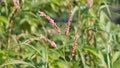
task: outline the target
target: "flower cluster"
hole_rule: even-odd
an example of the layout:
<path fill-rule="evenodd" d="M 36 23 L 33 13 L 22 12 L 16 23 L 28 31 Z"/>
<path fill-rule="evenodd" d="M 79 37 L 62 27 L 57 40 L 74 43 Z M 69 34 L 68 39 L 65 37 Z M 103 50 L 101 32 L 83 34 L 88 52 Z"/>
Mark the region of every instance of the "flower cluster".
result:
<path fill-rule="evenodd" d="M 57 48 L 57 46 L 54 41 L 52 41 L 41 34 L 33 34 L 39 37 L 41 39 L 42 39 L 50 44 L 52 47 Z"/>
<path fill-rule="evenodd" d="M 56 24 L 52 18 L 49 18 L 51 17 L 47 15 L 43 12 L 39 10 L 38 12 L 40 16 L 42 16 L 46 18 L 52 25 L 57 31 L 59 33 L 61 33 L 60 29 Z M 70 4 L 70 12 L 67 24 L 65 28 L 65 34 L 67 35 L 69 32 L 69 30 L 72 19 L 73 6 Z M 72 60 L 73 55 L 74 57 L 74 52 L 77 44 L 75 43 L 77 43 L 78 35 L 79 32 L 78 31 L 75 33 L 73 46 L 72 46 L 70 54 L 70 59 Z M 56 43 L 52 41 L 45 37 L 41 34 L 34 34 L 39 37 L 50 44 L 52 47 L 56 48 L 58 46 L 55 44 Z M 51 30 L 50 32 L 52 32 Z"/>
<path fill-rule="evenodd" d="M 73 56 L 74 56 L 74 52 L 75 50 L 78 37 L 78 30 L 75 34 L 74 39 L 74 43 L 72 48 L 71 46 L 71 50 L 70 59 L 71 61 Z"/>
<path fill-rule="evenodd" d="M 93 5 L 93 0 L 88 0 L 87 4 L 88 4 L 89 7 L 92 7 Z"/>
<path fill-rule="evenodd" d="M 13 0 L 14 5 L 16 9 L 20 9 L 20 7 L 19 0 Z"/>
<path fill-rule="evenodd" d="M 61 32 L 60 29 L 56 24 L 52 18 L 51 18 L 43 12 L 39 10 L 38 12 L 40 15 L 41 16 L 45 17 L 52 25 L 57 31 L 60 35 Z"/>
<path fill-rule="evenodd" d="M 72 13 L 73 7 L 70 3 L 70 12 L 67 25 L 66 24 L 65 34 L 67 35 L 69 31 L 70 26 L 72 19 Z"/>

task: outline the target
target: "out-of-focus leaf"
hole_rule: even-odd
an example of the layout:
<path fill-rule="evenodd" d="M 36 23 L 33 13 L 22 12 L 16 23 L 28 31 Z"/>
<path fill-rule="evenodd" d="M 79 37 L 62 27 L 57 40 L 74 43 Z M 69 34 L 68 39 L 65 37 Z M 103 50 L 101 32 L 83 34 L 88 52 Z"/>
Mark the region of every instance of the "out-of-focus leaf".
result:
<path fill-rule="evenodd" d="M 0 50 L 0 64 L 3 63 L 6 58 L 6 53 L 4 51 Z"/>
<path fill-rule="evenodd" d="M 112 61 L 113 63 L 117 61 L 119 60 L 116 60 L 120 58 L 120 52 L 115 52 L 115 53 L 113 56 Z"/>
<path fill-rule="evenodd" d="M 20 45 L 26 45 L 34 50 L 41 56 L 41 53 L 37 50 L 39 49 L 37 49 L 33 46 L 27 43 L 23 43 Z"/>
<path fill-rule="evenodd" d="M 84 49 L 90 52 L 98 58 L 100 58 L 98 52 L 98 50 L 96 48 L 88 46 L 84 47 Z"/>
<path fill-rule="evenodd" d="M 113 63 L 113 68 L 120 68 L 120 56 L 119 59 Z"/>
<path fill-rule="evenodd" d="M 4 24 L 8 24 L 8 19 L 6 17 L 2 16 L 0 16 L 0 21 L 6 23 Z"/>
<path fill-rule="evenodd" d="M 52 0 L 53 3 L 59 5 L 60 5 L 60 1 L 58 0 Z"/>
<path fill-rule="evenodd" d="M 106 68 L 107 67 L 107 63 L 106 59 L 107 61 L 106 57 L 107 57 L 103 52 L 99 51 L 99 55 L 101 63 L 99 64 L 101 65 L 103 65 L 101 66 Z"/>
<path fill-rule="evenodd" d="M 0 31 L 4 31 L 4 27 L 7 28 L 8 28 L 8 19 L 4 16 L 0 16 Z M 5 27 L 4 25 L 5 23 Z"/>
<path fill-rule="evenodd" d="M 0 68 L 2 68 L 8 65 L 14 64 L 12 65 L 17 64 L 21 64 L 28 65 L 34 68 L 35 68 L 35 66 L 29 63 L 19 60 L 12 60 L 14 61 L 9 61 L 4 63 L 0 65 Z"/>
<path fill-rule="evenodd" d="M 103 27 L 103 23 L 104 24 L 106 20 L 105 21 L 106 17 L 105 18 L 106 14 L 102 11 L 100 13 L 100 21 L 101 27 Z"/>

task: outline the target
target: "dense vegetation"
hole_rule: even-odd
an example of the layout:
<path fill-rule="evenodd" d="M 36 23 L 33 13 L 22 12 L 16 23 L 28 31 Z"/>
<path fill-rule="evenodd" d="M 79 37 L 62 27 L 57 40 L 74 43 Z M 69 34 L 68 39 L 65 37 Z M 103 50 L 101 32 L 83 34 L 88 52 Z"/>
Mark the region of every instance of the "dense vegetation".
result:
<path fill-rule="evenodd" d="M 119 24 L 112 23 L 108 15 L 110 13 L 107 0 L 0 0 L 0 68 L 119 68 L 120 60 L 120 28 Z M 106 13 L 100 9 L 107 7 L 108 13 Z M 111 0 L 108 2 L 112 3 L 116 0 Z"/>

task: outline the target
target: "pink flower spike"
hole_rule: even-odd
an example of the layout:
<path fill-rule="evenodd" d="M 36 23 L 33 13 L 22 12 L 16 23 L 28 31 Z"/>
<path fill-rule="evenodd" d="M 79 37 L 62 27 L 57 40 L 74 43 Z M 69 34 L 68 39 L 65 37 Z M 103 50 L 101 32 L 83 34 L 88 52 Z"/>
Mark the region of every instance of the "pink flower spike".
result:
<path fill-rule="evenodd" d="M 93 0 L 88 0 L 88 6 L 91 7 L 93 6 Z"/>
<path fill-rule="evenodd" d="M 67 25 L 66 24 L 65 32 L 66 36 L 68 34 L 70 26 L 72 19 L 72 13 L 73 7 L 70 3 L 70 12 Z"/>
<path fill-rule="evenodd" d="M 56 43 L 48 39 L 46 39 L 47 43 L 48 41 L 52 47 L 57 48 L 57 45 L 55 44 Z"/>
<path fill-rule="evenodd" d="M 19 0 L 13 0 L 14 5 L 16 9 L 20 9 L 20 7 Z"/>
<path fill-rule="evenodd" d="M 52 47 L 57 48 L 57 46 L 55 42 L 50 40 L 41 34 L 33 34 L 39 37 L 41 39 L 42 39 L 50 44 Z"/>
<path fill-rule="evenodd" d="M 60 35 L 61 32 L 60 29 L 56 24 L 52 18 L 51 18 L 43 12 L 39 10 L 38 12 L 40 15 L 41 16 L 45 17 L 52 25 L 57 31 Z"/>
<path fill-rule="evenodd" d="M 75 34 L 74 39 L 74 46 L 76 49 L 76 44 L 78 37 L 78 30 Z"/>
<path fill-rule="evenodd" d="M 71 61 L 74 55 L 74 52 L 75 50 L 78 37 L 78 30 L 75 34 L 74 39 L 74 43 L 72 48 L 71 49 L 70 59 Z"/>

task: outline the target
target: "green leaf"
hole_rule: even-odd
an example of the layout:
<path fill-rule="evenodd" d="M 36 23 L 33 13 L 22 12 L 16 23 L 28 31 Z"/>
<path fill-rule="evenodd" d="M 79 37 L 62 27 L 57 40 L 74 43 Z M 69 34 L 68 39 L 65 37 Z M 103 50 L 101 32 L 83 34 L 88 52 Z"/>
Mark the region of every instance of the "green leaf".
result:
<path fill-rule="evenodd" d="M 120 59 L 117 60 L 117 61 L 113 63 L 113 67 L 111 68 L 120 68 Z M 120 57 L 119 56 L 119 58 L 120 58 Z"/>
<path fill-rule="evenodd" d="M 5 23 L 8 24 L 8 19 L 6 17 L 2 16 L 0 16 L 0 21 Z"/>
<path fill-rule="evenodd" d="M 26 45 L 37 52 L 40 56 L 42 56 L 40 52 L 37 50 L 39 49 L 37 49 L 33 46 L 27 43 L 22 43 L 22 45 Z"/>
<path fill-rule="evenodd" d="M 12 60 L 14 61 L 10 61 L 3 63 L 4 64 L 0 65 L 0 68 L 3 68 L 5 66 L 13 64 L 13 65 L 16 64 L 21 64 L 28 65 L 34 68 L 35 68 L 35 66 L 29 63 L 19 60 Z"/>
<path fill-rule="evenodd" d="M 58 0 L 52 0 L 53 3 L 59 5 L 60 5 L 60 1 Z"/>
<path fill-rule="evenodd" d="M 117 62 L 117 60 L 120 56 L 120 52 L 115 52 L 114 56 L 113 54 L 112 62 L 114 63 L 116 60 Z"/>
<path fill-rule="evenodd" d="M 0 64 L 3 63 L 6 58 L 6 53 L 4 51 L 0 50 Z"/>
<path fill-rule="evenodd" d="M 86 46 L 85 48 L 84 46 L 84 49 L 90 52 L 98 58 L 100 58 L 98 52 L 99 51 L 95 48 L 90 46 Z"/>

